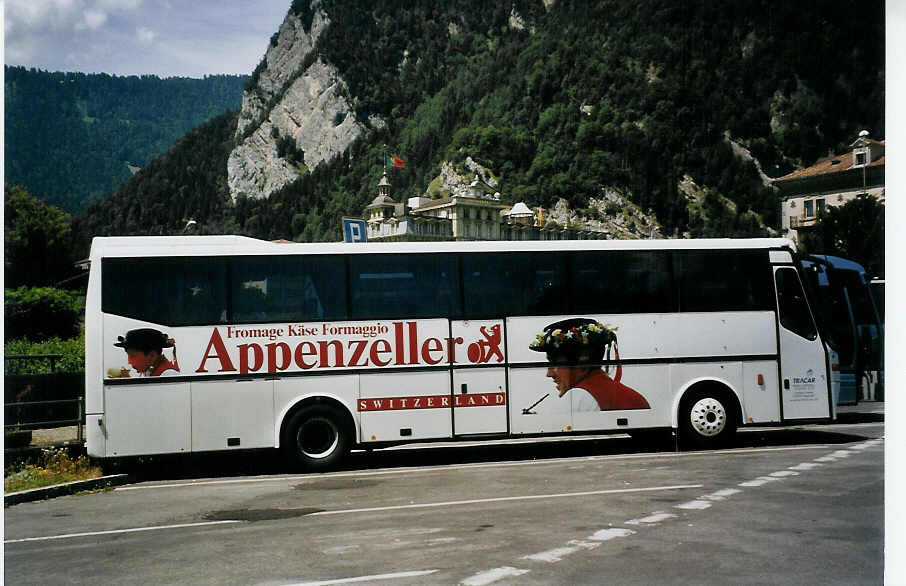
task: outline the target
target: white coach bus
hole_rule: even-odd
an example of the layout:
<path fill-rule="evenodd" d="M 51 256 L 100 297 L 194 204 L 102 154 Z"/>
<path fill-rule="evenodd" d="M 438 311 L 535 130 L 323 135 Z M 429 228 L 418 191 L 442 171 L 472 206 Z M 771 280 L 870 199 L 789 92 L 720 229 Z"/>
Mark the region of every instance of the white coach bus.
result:
<path fill-rule="evenodd" d="M 835 418 L 836 354 L 825 345 L 804 291 L 793 242 L 783 239 L 760 239 L 312 244 L 277 243 L 232 236 L 112 237 L 93 240 L 86 312 L 86 401 L 88 454 L 99 457 L 280 447 L 294 465 L 315 471 L 335 466 L 350 449 L 428 440 L 675 429 L 686 446 L 709 447 L 725 444 L 739 425 Z"/>

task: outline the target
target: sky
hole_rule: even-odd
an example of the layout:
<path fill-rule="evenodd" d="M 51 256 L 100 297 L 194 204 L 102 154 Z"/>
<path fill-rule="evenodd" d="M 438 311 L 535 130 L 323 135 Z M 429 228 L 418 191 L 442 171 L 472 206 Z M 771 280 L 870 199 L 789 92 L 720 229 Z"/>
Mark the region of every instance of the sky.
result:
<path fill-rule="evenodd" d="M 270 38 L 279 28 L 293 0 L 0 0 L 4 7 L 4 63 L 51 71 L 102 73 L 121 76 L 151 74 L 161 77 L 179 76 L 196 78 L 216 74 L 251 74 L 266 52 Z"/>

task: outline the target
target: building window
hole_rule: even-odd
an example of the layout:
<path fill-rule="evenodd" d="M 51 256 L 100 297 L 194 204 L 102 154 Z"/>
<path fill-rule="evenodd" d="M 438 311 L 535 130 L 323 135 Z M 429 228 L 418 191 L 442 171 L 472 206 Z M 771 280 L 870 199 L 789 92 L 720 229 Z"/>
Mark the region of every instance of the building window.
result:
<path fill-rule="evenodd" d="M 855 152 L 854 155 L 855 159 L 854 166 L 864 166 L 866 163 L 867 153 L 863 151 L 859 152 Z"/>
<path fill-rule="evenodd" d="M 820 215 L 819 216 L 824 213 L 825 209 L 825 201 L 822 197 L 822 199 L 817 199 L 816 202 L 816 207 L 817 215 Z"/>
<path fill-rule="evenodd" d="M 814 216 L 814 200 L 808 200 L 804 202 L 804 214 L 803 212 L 804 217 L 809 218 Z"/>

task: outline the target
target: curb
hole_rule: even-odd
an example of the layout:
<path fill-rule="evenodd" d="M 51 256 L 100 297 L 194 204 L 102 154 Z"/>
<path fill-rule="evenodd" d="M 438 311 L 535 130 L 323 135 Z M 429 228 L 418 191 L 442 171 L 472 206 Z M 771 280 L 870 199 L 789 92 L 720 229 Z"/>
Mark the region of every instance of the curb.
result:
<path fill-rule="evenodd" d="M 127 484 L 130 480 L 130 476 L 126 474 L 115 474 L 92 479 L 77 481 L 5 494 L 3 498 L 5 507 L 26 502 L 48 499 L 88 490 L 97 490 Z"/>

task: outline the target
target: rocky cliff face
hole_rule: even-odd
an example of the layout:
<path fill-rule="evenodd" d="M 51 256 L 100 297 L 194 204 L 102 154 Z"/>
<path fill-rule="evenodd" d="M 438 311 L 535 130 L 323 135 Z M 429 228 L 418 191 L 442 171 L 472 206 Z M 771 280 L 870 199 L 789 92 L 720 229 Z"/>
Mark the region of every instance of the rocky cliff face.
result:
<path fill-rule="evenodd" d="M 317 11 L 308 32 L 297 15 L 289 14 L 281 26 L 275 41 L 269 48 L 255 88 L 245 91 L 237 129 L 238 144 L 229 157 L 227 166 L 229 190 L 233 199 L 241 195 L 253 198 L 265 198 L 320 163 L 344 151 L 366 129 L 357 120 L 346 86 L 335 67 L 319 58 L 303 70 L 303 65 L 322 31 L 331 23 L 324 11 Z"/>

